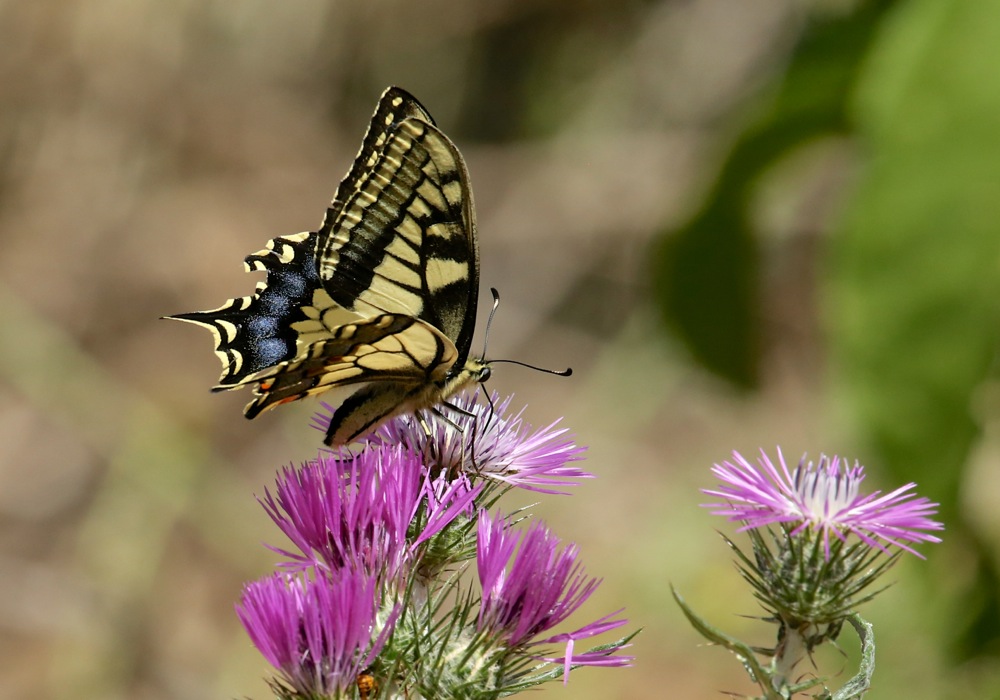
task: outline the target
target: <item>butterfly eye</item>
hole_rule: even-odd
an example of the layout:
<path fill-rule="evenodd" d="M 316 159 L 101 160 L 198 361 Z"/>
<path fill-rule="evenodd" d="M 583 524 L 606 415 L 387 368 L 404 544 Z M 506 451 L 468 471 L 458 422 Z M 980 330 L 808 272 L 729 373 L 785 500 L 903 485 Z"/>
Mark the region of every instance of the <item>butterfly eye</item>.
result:
<path fill-rule="evenodd" d="M 486 382 L 491 376 L 491 368 L 488 366 L 484 366 L 479 372 L 477 379 L 477 382 L 482 383 Z"/>

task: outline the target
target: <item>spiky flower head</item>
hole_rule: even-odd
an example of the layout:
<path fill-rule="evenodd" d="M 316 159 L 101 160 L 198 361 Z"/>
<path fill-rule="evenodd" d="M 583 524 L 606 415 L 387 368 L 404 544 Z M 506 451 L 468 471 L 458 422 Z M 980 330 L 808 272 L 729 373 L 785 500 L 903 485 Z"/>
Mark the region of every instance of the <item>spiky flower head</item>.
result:
<path fill-rule="evenodd" d="M 542 656 L 537 658 L 564 665 L 564 679 L 568 680 L 569 669 L 575 665 L 628 666 L 633 657 L 619 655 L 622 647 L 574 654 L 575 642 L 619 627 L 627 623 L 627 619 L 612 619 L 620 610 L 592 622 L 572 632 L 542 637 L 577 610 L 599 586 L 600 580 L 586 577 L 582 567 L 577 561 L 578 549 L 573 543 L 561 548 L 561 542 L 540 522 L 532 522 L 522 534 L 511 527 L 508 519 L 480 512 L 478 532 L 478 573 L 483 592 L 478 622 L 479 629 L 500 637 L 508 647 L 535 647 L 548 644 L 565 643 L 565 654 L 557 658 Z"/>
<path fill-rule="evenodd" d="M 821 456 L 815 464 L 804 456 L 794 470 L 790 472 L 779 448 L 777 468 L 762 449 L 756 467 L 734 450 L 733 459 L 714 466 L 712 472 L 723 482 L 717 490 L 703 490 L 707 494 L 719 497 L 723 501 L 706 505 L 716 514 L 744 523 L 741 531 L 777 523 L 794 524 L 792 536 L 810 528 L 822 536 L 826 555 L 829 559 L 831 536 L 844 542 L 851 533 L 870 546 L 886 553 L 890 544 L 922 557 L 908 543 L 941 542 L 940 538 L 926 532 L 942 530 L 944 525 L 929 518 L 937 512 L 937 504 L 912 492 L 916 485 L 912 482 L 883 495 L 880 490 L 864 496 L 859 490 L 865 478 L 864 469 L 856 460 L 852 467 L 842 458 Z"/>
<path fill-rule="evenodd" d="M 748 532 L 754 556 L 747 555 L 726 538 L 738 557 L 741 573 L 754 588 L 755 595 L 781 626 L 803 636 L 809 648 L 837 635 L 843 621 L 856 607 L 880 592 L 867 590 L 905 551 L 921 556 L 910 545 L 923 542 L 940 542 L 940 538 L 928 532 L 942 530 L 944 525 L 931 519 L 938 505 L 914 494 L 912 482 L 885 495 L 878 491 L 865 495 L 859 491 L 865 472 L 857 462 L 852 466 L 838 457 L 821 457 L 817 464 L 803 458 L 794 470 L 789 470 L 779 449 L 777 467 L 762 449 L 755 466 L 736 451 L 732 460 L 715 465 L 712 470 L 722 483 L 717 489 L 703 490 L 721 501 L 705 504 L 715 514 L 744 523 L 739 530 Z"/>
<path fill-rule="evenodd" d="M 274 495 L 267 491 L 261 502 L 272 519 L 299 550 L 274 549 L 288 558 L 288 568 L 295 569 L 313 567 L 330 570 L 346 568 L 378 574 L 383 581 L 397 577 L 412 560 L 417 548 L 443 529 L 462 513 L 471 515 L 473 500 L 480 489 L 462 481 L 445 482 L 429 473 L 418 456 L 400 447 L 383 446 L 349 458 L 326 453 L 297 469 L 286 467 L 279 476 Z"/>
<path fill-rule="evenodd" d="M 383 623 L 379 625 L 379 602 L 374 577 L 362 572 L 343 570 L 330 577 L 308 578 L 302 575 L 279 574 L 247 584 L 236 608 L 237 614 L 255 646 L 280 673 L 280 680 L 271 684 L 279 697 L 340 697 L 356 682 L 359 675 L 380 652 L 393 628 L 397 610 L 390 611 Z"/>
<path fill-rule="evenodd" d="M 513 396 L 500 400 L 496 393 L 484 400 L 478 391 L 472 394 L 461 394 L 450 399 L 451 405 L 413 415 L 396 416 L 365 439 L 369 446 L 400 445 L 421 456 L 425 464 L 434 471 L 455 475 L 465 472 L 503 484 L 544 493 L 564 493 L 563 489 L 593 476 L 571 463 L 581 460 L 585 448 L 576 445 L 566 428 L 559 427 L 560 419 L 538 430 L 523 420 L 524 408 L 512 414 L 509 409 Z M 324 431 L 331 415 L 321 413 L 314 416 L 313 426 Z M 332 407 L 324 405 L 332 413 Z"/>
<path fill-rule="evenodd" d="M 537 431 L 521 422 L 521 414 L 507 416 L 508 400 L 481 405 L 469 397 L 460 397 L 441 412 L 395 419 L 353 452 L 323 450 L 316 460 L 280 472 L 276 486 L 259 500 L 293 545 L 276 551 L 285 557 L 276 576 L 248 586 L 238 611 L 254 642 L 281 673 L 271 684 L 280 700 L 315 700 L 377 693 L 386 697 L 500 698 L 567 674 L 573 665 L 624 666 L 632 659 L 621 654 L 635 635 L 578 652 L 575 643 L 626 624 L 613 613 L 567 633 L 554 629 L 587 600 L 599 582 L 584 575 L 575 545 L 564 546 L 539 523 L 519 537 L 506 519 L 490 520 L 485 511 L 513 485 L 548 492 L 590 475 L 570 464 L 583 452 L 555 423 Z M 350 601 L 377 600 L 367 637 L 349 624 Z M 480 587 L 458 573 L 474 558 L 479 563 Z M 342 588 L 342 581 L 362 581 L 371 589 Z M 552 644 L 566 647 L 563 656 L 551 656 Z"/>

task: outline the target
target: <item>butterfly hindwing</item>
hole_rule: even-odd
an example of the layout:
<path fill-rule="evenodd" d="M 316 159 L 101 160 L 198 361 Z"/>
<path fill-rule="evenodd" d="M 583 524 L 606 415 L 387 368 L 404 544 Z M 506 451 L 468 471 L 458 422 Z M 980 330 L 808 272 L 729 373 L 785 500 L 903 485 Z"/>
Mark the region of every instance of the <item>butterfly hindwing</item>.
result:
<path fill-rule="evenodd" d="M 312 343 L 303 354 L 291 361 L 263 370 L 248 379 L 257 384 L 257 398 L 246 407 L 246 415 L 251 418 L 272 406 L 322 392 L 334 387 L 363 383 L 376 382 L 413 388 L 444 380 L 445 371 L 455 362 L 457 352 L 452 342 L 432 326 L 410 316 L 385 314 L 374 318 L 343 325 L 335 329 L 329 338 Z"/>
<path fill-rule="evenodd" d="M 299 353 L 298 333 L 292 326 L 308 319 L 303 312 L 311 303 L 316 293 L 322 289 L 314 261 L 316 234 L 303 233 L 272 239 L 264 249 L 245 258 L 246 271 L 265 271 L 267 276 L 253 295 L 229 300 L 218 309 L 174 315 L 169 318 L 202 325 L 211 332 L 215 341 L 215 351 L 223 366 L 218 386 L 231 388 L 242 385 L 255 373 L 295 357 Z"/>
<path fill-rule="evenodd" d="M 340 445 L 350 443 L 391 417 L 407 411 L 410 406 L 414 410 L 424 407 L 419 399 L 420 391 L 418 387 L 389 383 L 373 383 L 363 387 L 344 400 L 334 413 L 327 428 L 325 443 L 331 445 Z"/>

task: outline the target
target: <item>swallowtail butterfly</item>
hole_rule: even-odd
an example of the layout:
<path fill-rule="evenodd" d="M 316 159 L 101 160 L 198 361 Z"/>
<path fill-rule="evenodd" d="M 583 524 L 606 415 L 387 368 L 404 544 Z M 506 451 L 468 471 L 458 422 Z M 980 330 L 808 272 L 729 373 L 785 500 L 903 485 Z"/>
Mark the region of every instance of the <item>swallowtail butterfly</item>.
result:
<path fill-rule="evenodd" d="M 489 363 L 470 357 L 479 288 L 479 263 L 472 194 L 466 165 L 454 144 L 437 127 L 425 108 L 405 90 L 392 86 L 382 94 L 357 157 L 339 187 L 319 230 L 276 238 L 244 261 L 247 270 L 267 273 L 253 295 L 230 300 L 217 309 L 169 316 L 205 327 L 212 333 L 223 370 L 215 392 L 253 386 L 255 396 L 243 411 L 249 419 L 277 405 L 342 386 L 360 385 L 334 413 L 324 442 L 335 447 L 352 442 L 391 417 L 437 406 L 467 386 L 489 378 Z"/>

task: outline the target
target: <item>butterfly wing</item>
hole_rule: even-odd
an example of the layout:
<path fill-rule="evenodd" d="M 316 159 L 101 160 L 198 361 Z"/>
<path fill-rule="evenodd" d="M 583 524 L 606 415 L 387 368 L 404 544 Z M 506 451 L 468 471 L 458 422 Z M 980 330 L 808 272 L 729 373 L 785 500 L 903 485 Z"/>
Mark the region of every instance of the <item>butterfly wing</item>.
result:
<path fill-rule="evenodd" d="M 455 367 L 465 365 L 475 325 L 479 278 L 479 264 L 473 201 L 466 166 L 455 145 L 431 123 L 415 118 L 407 118 L 388 129 L 382 150 L 374 154 L 370 167 L 361 174 L 355 189 L 336 216 L 328 217 L 321 229 L 316 254 L 320 279 L 335 303 L 365 316 L 381 313 L 410 314 L 430 324 L 451 338 L 459 352 Z"/>
<path fill-rule="evenodd" d="M 327 212 L 327 220 L 336 219 L 346 202 L 357 189 L 358 185 L 372 168 L 380 152 L 384 149 L 387 133 L 397 124 L 407 118 L 412 118 L 434 125 L 435 121 L 419 101 L 405 90 L 394 86 L 388 88 L 382 93 L 363 139 L 362 144 L 348 172 L 342 180 Z"/>
<path fill-rule="evenodd" d="M 213 334 L 223 369 L 217 391 L 255 384 L 255 397 L 244 409 L 248 419 L 271 407 L 340 386 L 366 384 L 342 404 L 333 417 L 326 443 L 345 444 L 389 416 L 430 406 L 474 378 L 480 364 L 467 361 L 475 324 L 479 269 L 473 202 L 467 169 L 459 152 L 416 99 L 399 88 L 388 88 L 380 100 L 353 165 L 343 179 L 318 231 L 277 238 L 246 260 L 248 270 L 263 270 L 267 276 L 254 295 L 231 300 L 218 309 L 170 317 L 206 326 Z"/>
<path fill-rule="evenodd" d="M 193 323 L 210 330 L 215 342 L 215 352 L 223 365 L 217 388 L 235 388 L 254 382 L 250 377 L 263 370 L 294 359 L 303 353 L 312 342 L 329 337 L 331 331 L 341 324 L 359 319 L 357 315 L 337 305 L 326 292 L 320 279 L 315 255 L 320 236 L 320 230 L 279 237 L 269 241 L 264 249 L 247 257 L 244 265 L 248 272 L 261 271 L 267 273 L 253 295 L 231 299 L 217 309 L 173 315 L 166 318 Z M 339 186 L 326 215 L 327 221 L 335 219 L 385 144 L 388 131 L 403 119 L 412 118 L 433 124 L 433 119 L 414 97 L 400 88 L 390 87 L 381 96 L 354 162 Z"/>
<path fill-rule="evenodd" d="M 231 299 L 218 309 L 174 315 L 167 318 L 193 323 L 209 329 L 215 341 L 215 351 L 223 366 L 218 385 L 229 388 L 244 385 L 254 373 L 295 357 L 303 344 L 296 326 L 310 320 L 309 314 L 319 317 L 330 313 L 333 303 L 323 291 L 315 266 L 315 234 L 303 233 L 276 238 L 268 242 L 266 248 L 245 258 L 246 271 L 265 271 L 266 276 L 253 295 Z M 324 308 L 315 309 L 314 304 Z"/>
<path fill-rule="evenodd" d="M 450 339 L 429 324 L 410 316 L 385 314 L 374 318 L 340 326 L 328 338 L 314 342 L 303 356 L 262 371 L 248 379 L 256 383 L 255 398 L 245 409 L 246 417 L 252 418 L 269 408 L 337 387 L 363 385 L 340 404 L 330 420 L 324 442 L 334 446 L 347 444 L 394 415 L 415 411 L 437 402 L 448 370 L 456 361 L 457 351 Z"/>
<path fill-rule="evenodd" d="M 458 353 L 452 342 L 439 331 L 421 320 L 405 315 L 384 314 L 377 317 L 339 326 L 326 339 L 313 342 L 306 352 L 293 360 L 263 370 L 249 377 L 248 381 L 256 383 L 257 397 L 245 408 L 247 417 L 252 418 L 268 408 L 337 387 L 363 383 L 377 382 L 412 390 L 443 380 L 446 371 L 455 361 Z"/>

